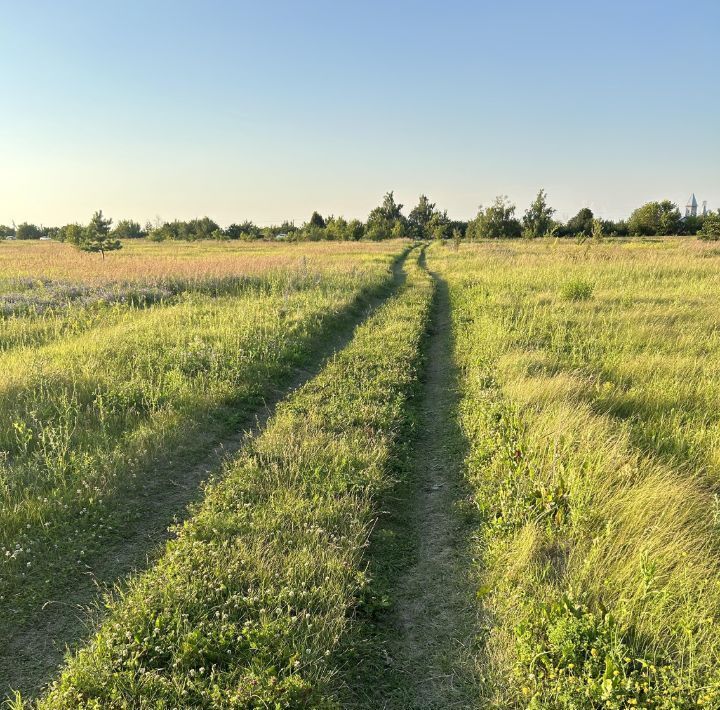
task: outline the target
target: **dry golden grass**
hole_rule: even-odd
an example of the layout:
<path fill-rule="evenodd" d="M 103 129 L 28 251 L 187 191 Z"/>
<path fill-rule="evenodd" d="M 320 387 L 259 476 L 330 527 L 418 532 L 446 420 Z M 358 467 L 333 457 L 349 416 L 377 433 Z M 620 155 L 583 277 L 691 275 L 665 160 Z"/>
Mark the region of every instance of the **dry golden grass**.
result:
<path fill-rule="evenodd" d="M 265 274 L 269 271 L 302 268 L 314 271 L 338 270 L 353 271 L 361 261 L 384 257 L 401 249 L 399 242 L 360 243 L 356 242 L 282 243 L 223 241 L 149 243 L 145 240 L 127 240 L 120 251 L 109 253 L 104 260 L 97 254 L 83 252 L 66 243 L 31 241 L 0 242 L 0 280 L 23 277 L 56 279 L 93 284 L 121 281 L 153 282 L 173 278 L 180 278 L 201 281 L 208 278 Z"/>

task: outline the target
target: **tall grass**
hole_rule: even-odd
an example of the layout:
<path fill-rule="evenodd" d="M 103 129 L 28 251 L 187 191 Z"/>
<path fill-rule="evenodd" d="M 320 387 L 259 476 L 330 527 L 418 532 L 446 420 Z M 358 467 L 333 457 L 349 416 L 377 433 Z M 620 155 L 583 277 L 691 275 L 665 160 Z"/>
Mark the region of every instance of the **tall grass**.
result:
<path fill-rule="evenodd" d="M 338 323 L 368 294 L 389 286 L 391 254 L 375 252 L 367 260 L 357 251 L 354 263 L 327 270 L 321 278 L 299 275 L 291 280 L 269 272 L 266 285 L 226 296 L 190 291 L 176 302 L 141 311 L 121 309 L 107 319 L 97 318 L 78 333 L 67 332 L 43 345 L 14 348 L 0 355 L 0 606 L 5 631 L 51 597 L 52 589 L 61 588 L 63 577 L 81 571 L 90 552 L 101 550 L 105 540 L 115 537 L 133 511 L 128 504 L 153 476 L 172 475 L 173 463 L 203 456 L 216 438 L 234 426 L 297 366 L 306 363 L 315 341 Z"/>
<path fill-rule="evenodd" d="M 201 284 L 210 280 L 228 277 L 263 277 L 272 272 L 294 271 L 300 265 L 314 273 L 337 272 L 352 273 L 363 262 L 383 262 L 389 253 L 396 253 L 404 247 L 400 241 L 371 243 L 365 242 L 331 242 L 284 244 L 263 242 L 207 241 L 190 243 L 176 242 L 153 243 L 143 240 L 124 240 L 122 249 L 103 260 L 98 255 L 80 252 L 69 244 L 31 241 L 0 242 L 0 294 L 10 290 L 17 279 L 46 279 L 91 285 L 105 285 L 119 282 L 160 283 L 177 280 Z"/>
<path fill-rule="evenodd" d="M 499 707 L 565 708 L 604 707 L 692 708 L 720 706 L 720 578 L 718 520 L 720 425 L 720 343 L 717 326 L 718 267 L 702 245 L 678 239 L 654 244 L 631 243 L 584 246 L 556 243 L 474 246 L 455 253 L 435 248 L 430 263 L 450 280 L 459 360 L 465 371 L 463 424 L 473 447 L 466 467 L 484 523 L 477 552 L 484 565 L 478 572 L 478 587 L 490 629 L 481 665 L 488 676 L 487 702 Z M 593 283 L 591 300 L 567 300 L 566 283 Z"/>
<path fill-rule="evenodd" d="M 82 332 L 96 325 L 106 325 L 123 316 L 133 318 L 135 309 L 159 303 L 165 305 L 178 302 L 184 294 L 237 295 L 251 290 L 287 292 L 315 286 L 326 277 L 363 281 L 368 273 L 386 265 L 389 258 L 403 248 L 399 242 L 379 244 L 327 244 L 291 245 L 206 242 L 187 244 L 154 244 L 142 240 L 126 242 L 122 251 L 112 254 L 110 261 L 101 260 L 64 244 L 40 242 L 0 242 L 0 351 L 15 347 L 40 345 L 53 339 Z"/>
<path fill-rule="evenodd" d="M 413 263 L 402 290 L 357 330 L 351 344 L 281 407 L 266 429 L 206 492 L 205 498 L 153 569 L 129 581 L 128 587 L 109 602 L 109 614 L 91 643 L 71 660 L 40 708 L 205 707 L 332 707 L 336 682 L 332 659 L 365 582 L 362 559 L 379 498 L 392 483 L 396 438 L 407 415 L 407 401 L 415 383 L 420 344 L 428 315 L 433 286 L 427 274 Z"/>

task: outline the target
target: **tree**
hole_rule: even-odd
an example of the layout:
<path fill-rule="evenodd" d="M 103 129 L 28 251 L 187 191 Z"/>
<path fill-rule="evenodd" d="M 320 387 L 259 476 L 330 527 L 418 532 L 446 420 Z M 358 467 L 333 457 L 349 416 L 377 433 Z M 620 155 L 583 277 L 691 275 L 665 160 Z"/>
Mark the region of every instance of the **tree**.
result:
<path fill-rule="evenodd" d="M 298 238 L 303 241 L 321 241 L 328 238 L 327 230 L 315 224 L 307 223 L 301 229 L 299 233 Z"/>
<path fill-rule="evenodd" d="M 326 220 L 325 238 L 330 240 L 351 241 L 356 241 L 362 238 L 364 234 L 364 226 L 359 220 L 355 219 L 348 221 L 342 217 L 331 217 Z"/>
<path fill-rule="evenodd" d="M 342 217 L 329 217 L 326 221 L 326 228 L 324 232 L 324 239 L 346 241 L 359 241 L 364 235 L 364 225 L 359 220 L 354 219 L 349 222 Z"/>
<path fill-rule="evenodd" d="M 507 196 L 498 196 L 490 207 L 484 209 L 480 207 L 477 217 L 468 224 L 467 235 L 469 239 L 491 239 L 520 237 L 522 230 L 520 223 L 514 216 L 516 207 L 508 200 Z"/>
<path fill-rule="evenodd" d="M 452 232 L 452 237 L 454 250 L 458 252 L 462 237 L 462 232 L 456 226 Z"/>
<path fill-rule="evenodd" d="M 535 199 L 525 213 L 522 220 L 523 228 L 523 236 L 530 238 L 535 238 L 544 236 L 549 233 L 553 226 L 552 214 L 556 211 L 547 205 L 547 196 L 544 189 L 540 189 Z"/>
<path fill-rule="evenodd" d="M 378 240 L 390 238 L 399 234 L 407 237 L 406 219 L 402 213 L 402 209 L 403 205 L 395 202 L 394 195 L 392 191 L 385 194 L 381 205 L 373 209 L 368 217 L 367 224 L 367 237 L 372 240 Z"/>
<path fill-rule="evenodd" d="M 0 238 L 11 237 L 15 236 L 15 229 L 16 228 L 4 225 L 0 225 Z"/>
<path fill-rule="evenodd" d="M 181 232 L 178 221 L 173 222 L 165 222 L 160 224 L 156 224 L 148 234 L 148 239 L 152 241 L 163 241 L 167 239 L 181 239 Z"/>
<path fill-rule="evenodd" d="M 371 211 L 367 222 L 369 222 L 381 219 L 386 221 L 393 222 L 404 219 L 402 212 L 403 205 L 395 202 L 394 195 L 394 191 L 386 193 L 380 206 Z"/>
<path fill-rule="evenodd" d="M 714 213 L 712 212 L 707 214 L 704 219 L 703 225 L 698 234 L 699 238 L 705 240 L 710 240 L 715 241 L 720 240 L 720 209 Z"/>
<path fill-rule="evenodd" d="M 682 234 L 695 235 L 701 230 L 704 223 L 704 218 L 702 215 L 698 216 L 688 215 L 681 221 Z"/>
<path fill-rule="evenodd" d="M 169 237 L 164 225 L 154 225 L 150 224 L 147 230 L 147 238 L 149 241 L 158 242 L 163 241 Z"/>
<path fill-rule="evenodd" d="M 310 220 L 308 224 L 318 228 L 323 229 L 326 227 L 326 223 L 322 216 L 316 211 L 314 211 L 311 216 Z"/>
<path fill-rule="evenodd" d="M 679 234 L 681 230 L 682 220 L 680 212 L 675 204 L 668 200 L 663 200 L 660 204 L 660 224 L 658 234 L 663 235 L 672 235 Z"/>
<path fill-rule="evenodd" d="M 266 240 L 273 241 L 283 234 L 282 238 L 291 241 L 296 241 L 302 237 L 302 231 L 292 222 L 285 221 L 280 225 L 272 225 L 261 229 L 261 237 Z"/>
<path fill-rule="evenodd" d="M 139 223 L 132 220 L 119 220 L 111 233 L 112 236 L 117 239 L 135 239 L 145 237 L 146 233 Z"/>
<path fill-rule="evenodd" d="M 410 213 L 408 217 L 408 221 L 416 237 L 420 239 L 428 238 L 430 235 L 428 226 L 435 213 L 435 203 L 431 203 L 426 195 L 422 194 L 419 198 L 418 204 Z"/>
<path fill-rule="evenodd" d="M 468 222 L 460 220 L 449 220 L 449 224 L 448 226 L 451 231 L 457 230 L 460 233 L 461 239 L 466 237 L 467 230 L 468 226 Z"/>
<path fill-rule="evenodd" d="M 396 239 L 401 239 L 408 238 L 412 235 L 410 235 L 407 223 L 405 220 L 396 220 L 393 224 L 390 234 L 391 238 Z"/>
<path fill-rule="evenodd" d="M 594 218 L 592 222 L 592 228 L 591 233 L 593 240 L 599 242 L 603 241 L 604 233 L 604 226 L 602 220 Z"/>
<path fill-rule="evenodd" d="M 204 217 L 187 221 L 175 221 L 171 222 L 159 223 L 146 229 L 148 238 L 153 241 L 161 241 L 166 239 L 191 241 L 209 239 L 233 238 L 221 230 L 218 224 L 208 217 Z"/>
<path fill-rule="evenodd" d="M 36 225 L 24 222 L 16 227 L 15 234 L 16 239 L 21 240 L 26 240 L 39 239 L 43 234 L 42 230 L 38 227 Z"/>
<path fill-rule="evenodd" d="M 110 236 L 110 227 L 112 223 L 112 219 L 106 219 L 103 215 L 102 210 L 95 212 L 90 222 L 82 231 L 76 246 L 83 251 L 92 252 L 100 252 L 104 261 L 105 256 L 105 252 L 119 250 L 122 246 L 120 241 Z"/>
<path fill-rule="evenodd" d="M 561 230 L 562 235 L 572 236 L 581 235 L 590 236 L 592 233 L 594 214 L 590 208 L 584 207 L 575 216 L 568 220 L 567 224 Z"/>
<path fill-rule="evenodd" d="M 603 227 L 606 234 L 613 236 L 629 236 L 629 231 L 627 222 L 623 220 L 616 221 L 608 220 L 603 220 Z"/>
<path fill-rule="evenodd" d="M 246 221 L 240 224 L 232 224 L 224 231 L 228 239 L 240 239 L 245 240 L 260 239 L 262 236 L 261 230 L 251 221 Z"/>
<path fill-rule="evenodd" d="M 56 237 L 58 241 L 65 242 L 78 246 L 82 240 L 83 229 L 82 225 L 75 223 L 71 224 L 65 225 L 59 229 Z"/>
<path fill-rule="evenodd" d="M 364 237 L 365 233 L 365 226 L 361 221 L 357 219 L 352 219 L 347 225 L 346 229 L 347 239 L 351 241 L 359 241 Z"/>
<path fill-rule="evenodd" d="M 426 226 L 426 231 L 432 239 L 442 240 L 450 236 L 451 228 L 450 221 L 447 216 L 447 211 L 443 212 L 435 211 L 432 215 Z"/>
<path fill-rule="evenodd" d="M 664 200 L 660 202 L 649 202 L 634 211 L 628 221 L 629 232 L 634 235 L 649 236 L 679 234 L 682 222 L 680 212 L 675 204 L 668 200 Z"/>
<path fill-rule="evenodd" d="M 278 233 L 289 233 L 287 234 L 293 233 L 299 231 L 299 228 L 295 226 L 294 222 L 290 222 L 286 220 L 278 227 L 277 226 Z"/>
<path fill-rule="evenodd" d="M 304 241 L 320 241 L 330 239 L 337 238 L 337 235 L 330 232 L 326 228 L 331 222 L 335 223 L 333 227 L 337 230 L 338 225 L 332 216 L 328 218 L 327 222 L 317 211 L 313 211 L 310 220 L 302 226 L 297 236 L 298 239 Z"/>
<path fill-rule="evenodd" d="M 183 238 L 190 240 L 215 239 L 218 235 L 217 234 L 220 229 L 218 224 L 208 217 L 198 218 L 185 223 L 184 229 L 185 235 Z"/>

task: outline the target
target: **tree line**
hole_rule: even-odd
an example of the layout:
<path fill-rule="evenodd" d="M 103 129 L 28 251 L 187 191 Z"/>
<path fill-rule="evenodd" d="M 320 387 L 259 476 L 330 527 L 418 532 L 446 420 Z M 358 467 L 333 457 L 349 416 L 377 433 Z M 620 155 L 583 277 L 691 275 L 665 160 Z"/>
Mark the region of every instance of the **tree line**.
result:
<path fill-rule="evenodd" d="M 704 215 L 682 217 L 679 208 L 669 200 L 649 202 L 634 210 L 627 220 L 612 221 L 596 217 L 592 210 L 586 206 L 565 223 L 554 219 L 555 210 L 548 205 L 546 192 L 541 189 L 521 219 L 515 216 L 516 206 L 504 196 L 498 196 L 492 204 L 486 208 L 480 207 L 477 216 L 468 223 L 465 236 L 470 239 L 561 237 L 590 238 L 637 236 L 697 235 L 702 238 L 720 239 L 720 210 Z"/>
<path fill-rule="evenodd" d="M 516 216 L 516 206 L 505 196 L 499 196 L 487 207 L 481 206 L 473 219 L 466 221 L 452 219 L 425 195 L 420 195 L 417 205 L 406 214 L 392 191 L 385 194 L 381 203 L 372 210 L 365 221 L 332 216 L 324 217 L 315 210 L 307 222 L 298 227 L 292 221 L 262 228 L 250 221 L 232 224 L 224 229 L 209 217 L 180 221 L 147 223 L 143 226 L 134 220 L 119 220 L 115 226 L 98 211 L 87 225 L 70 224 L 54 228 L 25 223 L 11 227 L 0 225 L 0 237 L 20 239 L 50 238 L 71 243 L 89 251 L 105 252 L 118 248 L 122 240 L 144 238 L 155 241 L 174 240 L 192 241 L 210 239 L 232 240 L 345 241 L 369 240 L 374 241 L 397 238 L 450 240 L 454 241 L 509 238 L 569 237 L 583 240 L 589 238 L 637 236 L 694 235 L 707 239 L 720 239 L 720 210 L 705 215 L 682 217 L 678 206 L 669 200 L 649 202 L 634 210 L 627 220 L 616 221 L 600 219 L 587 206 L 565 222 L 555 219 L 556 210 L 549 205 L 546 193 L 542 188 L 521 217 Z"/>

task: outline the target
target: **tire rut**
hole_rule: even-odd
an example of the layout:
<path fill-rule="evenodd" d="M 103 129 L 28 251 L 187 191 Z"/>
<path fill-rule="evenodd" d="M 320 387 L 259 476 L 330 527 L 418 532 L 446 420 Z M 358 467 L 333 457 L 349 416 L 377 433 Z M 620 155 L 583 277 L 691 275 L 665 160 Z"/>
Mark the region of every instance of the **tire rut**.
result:
<path fill-rule="evenodd" d="M 457 412 L 459 398 L 456 369 L 454 365 L 450 300 L 447 284 L 435 274 L 431 274 L 436 282 L 436 297 L 427 351 L 425 380 L 419 415 L 420 426 L 412 459 L 414 474 L 414 491 L 409 498 L 408 533 L 414 539 L 415 553 L 412 564 L 404 569 L 395 586 L 393 617 L 388 625 L 387 664 L 393 666 L 398 690 L 383 702 L 386 708 L 438 709 L 479 707 L 478 681 L 475 675 L 474 650 L 478 633 L 478 620 L 471 576 L 473 565 L 469 544 L 470 526 L 462 511 L 462 503 L 471 499 L 462 473 L 466 445 L 459 426 Z"/>

